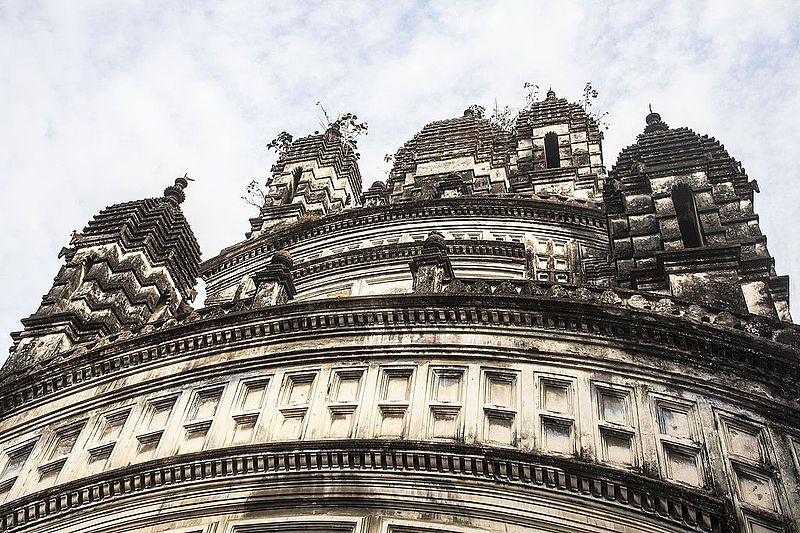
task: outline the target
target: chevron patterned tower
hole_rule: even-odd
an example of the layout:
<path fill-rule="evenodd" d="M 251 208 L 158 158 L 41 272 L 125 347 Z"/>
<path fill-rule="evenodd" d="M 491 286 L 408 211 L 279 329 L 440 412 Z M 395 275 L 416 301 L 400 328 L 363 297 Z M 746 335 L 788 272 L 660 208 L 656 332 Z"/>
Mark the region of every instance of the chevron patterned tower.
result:
<path fill-rule="evenodd" d="M 25 368 L 81 343 L 98 339 L 123 330 L 139 328 L 149 320 L 172 317 L 184 311 L 193 298 L 200 257 L 199 246 L 179 206 L 185 199 L 184 191 L 189 179 L 184 175 L 164 190 L 164 196 L 117 204 L 103 210 L 59 253 L 65 262 L 36 312 L 22 321 L 25 329 L 12 335 L 15 343 L 6 369 Z"/>

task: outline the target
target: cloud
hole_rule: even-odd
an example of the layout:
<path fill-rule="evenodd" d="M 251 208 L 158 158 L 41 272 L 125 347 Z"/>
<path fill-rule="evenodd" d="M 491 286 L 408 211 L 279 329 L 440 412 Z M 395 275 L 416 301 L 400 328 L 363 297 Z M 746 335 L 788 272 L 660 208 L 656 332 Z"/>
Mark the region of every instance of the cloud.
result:
<path fill-rule="evenodd" d="M 0 331 L 19 330 L 19 320 L 34 311 L 60 265 L 56 255 L 73 229 L 79 229 L 105 205 L 159 194 L 176 176 L 188 171 L 197 181 L 190 186 L 185 210 L 207 258 L 242 238 L 253 210 L 239 199 L 250 179 L 266 177 L 272 160 L 263 145 L 282 129 L 300 135 L 319 129 L 318 100 L 332 113 L 352 111 L 370 123 L 370 134 L 360 142 L 365 186 L 384 177 L 383 154 L 392 153 L 428 121 L 456 116 L 472 103 L 518 105 L 523 101 L 522 83 L 529 81 L 576 100 L 589 79 L 601 93 L 597 106 L 608 111 L 611 125 L 604 144 L 606 165 L 641 132 L 648 103 L 652 103 L 668 123 L 717 136 L 762 186 L 755 203 L 779 272 L 800 276 L 800 232 L 787 231 L 786 217 L 800 201 L 795 153 L 800 111 L 800 5 L 796 2 L 738 2 L 727 0 L 714 2 L 329 2 L 53 2 L 6 2 L 0 5 L 0 94 L 5 109 L 0 124 L 0 222 L 5 231 L 0 248 L 0 286 L 6 302 L 0 311 Z"/>

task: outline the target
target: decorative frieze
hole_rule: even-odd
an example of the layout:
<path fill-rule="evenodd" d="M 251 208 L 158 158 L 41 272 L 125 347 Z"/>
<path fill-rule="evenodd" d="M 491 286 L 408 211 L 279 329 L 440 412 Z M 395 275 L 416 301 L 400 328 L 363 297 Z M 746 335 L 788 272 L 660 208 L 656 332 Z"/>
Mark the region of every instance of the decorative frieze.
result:
<path fill-rule="evenodd" d="M 290 452 L 283 446 L 254 445 L 205 453 L 202 457 L 188 455 L 150 462 L 112 472 L 106 475 L 63 485 L 55 492 L 38 492 L 0 507 L 0 531 L 14 531 L 55 518 L 66 521 L 73 511 L 88 509 L 135 495 L 145 495 L 165 486 L 176 488 L 184 485 L 226 480 L 259 478 L 265 487 L 280 476 L 292 475 L 297 477 L 322 471 L 331 475 L 348 472 L 364 472 L 387 476 L 411 473 L 427 476 L 432 482 L 466 480 L 500 484 L 510 491 L 542 491 L 562 494 L 577 504 L 583 500 L 601 502 L 610 512 L 616 508 L 640 514 L 644 518 L 700 532 L 733 532 L 725 502 L 697 492 L 683 491 L 654 482 L 613 472 L 589 469 L 573 463 L 506 452 L 459 446 L 444 450 L 414 443 L 345 442 L 335 441 L 327 445 L 321 443 L 299 444 Z"/>

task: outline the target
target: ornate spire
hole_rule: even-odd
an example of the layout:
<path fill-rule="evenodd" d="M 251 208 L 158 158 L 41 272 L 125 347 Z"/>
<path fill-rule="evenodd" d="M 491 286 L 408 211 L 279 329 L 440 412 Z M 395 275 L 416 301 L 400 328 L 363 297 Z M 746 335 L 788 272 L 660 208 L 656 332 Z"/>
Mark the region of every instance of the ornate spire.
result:
<path fill-rule="evenodd" d="M 188 173 L 185 173 L 184 176 L 176 179 L 174 184 L 167 187 L 164 191 L 164 197 L 174 200 L 178 204 L 182 203 L 185 199 L 184 189 L 188 186 L 188 182 L 194 180 L 188 177 Z"/>
<path fill-rule="evenodd" d="M 555 100 L 556 98 L 556 93 L 554 92 L 552 88 L 549 88 L 546 94 L 546 99 L 549 100 Z"/>
<path fill-rule="evenodd" d="M 669 126 L 661 120 L 661 117 L 659 113 L 653 111 L 651 103 L 649 105 L 649 109 L 650 113 L 646 117 L 646 125 L 644 133 L 650 133 L 658 131 L 665 131 L 669 129 Z"/>
<path fill-rule="evenodd" d="M 194 287 L 200 260 L 200 248 L 179 206 L 184 199 L 184 190 L 191 179 L 186 174 L 164 190 L 164 197 L 143 199 L 113 205 L 99 212 L 80 233 L 73 234 L 70 245 L 58 255 L 65 259 L 51 289 L 44 297 L 37 311 L 22 321 L 25 330 L 12 334 L 14 347 L 3 372 L 22 371 L 32 364 L 69 349 L 81 343 L 94 341 L 122 330 L 131 330 L 153 320 L 175 316 L 185 311 L 195 294 Z"/>

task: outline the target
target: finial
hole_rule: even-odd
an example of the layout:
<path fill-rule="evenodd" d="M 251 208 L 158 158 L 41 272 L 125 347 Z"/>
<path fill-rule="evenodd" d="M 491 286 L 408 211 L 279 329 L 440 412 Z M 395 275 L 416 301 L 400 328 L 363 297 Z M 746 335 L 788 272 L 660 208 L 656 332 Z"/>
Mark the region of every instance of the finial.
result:
<path fill-rule="evenodd" d="M 646 117 L 646 126 L 644 132 L 647 133 L 651 133 L 657 131 L 665 131 L 669 129 L 668 125 L 662 121 L 659 113 L 653 111 L 652 104 L 648 104 L 649 113 Z"/>
<path fill-rule="evenodd" d="M 551 89 L 553 88 L 549 88 L 546 94 L 547 101 L 548 100 L 552 100 L 556 98 L 556 93 Z"/>
<path fill-rule="evenodd" d="M 193 179 L 188 177 L 188 173 L 185 173 L 183 177 L 176 178 L 175 183 L 164 190 L 164 197 L 173 200 L 180 205 L 185 199 L 185 194 L 183 191 L 188 185 L 188 181 L 194 181 Z"/>

